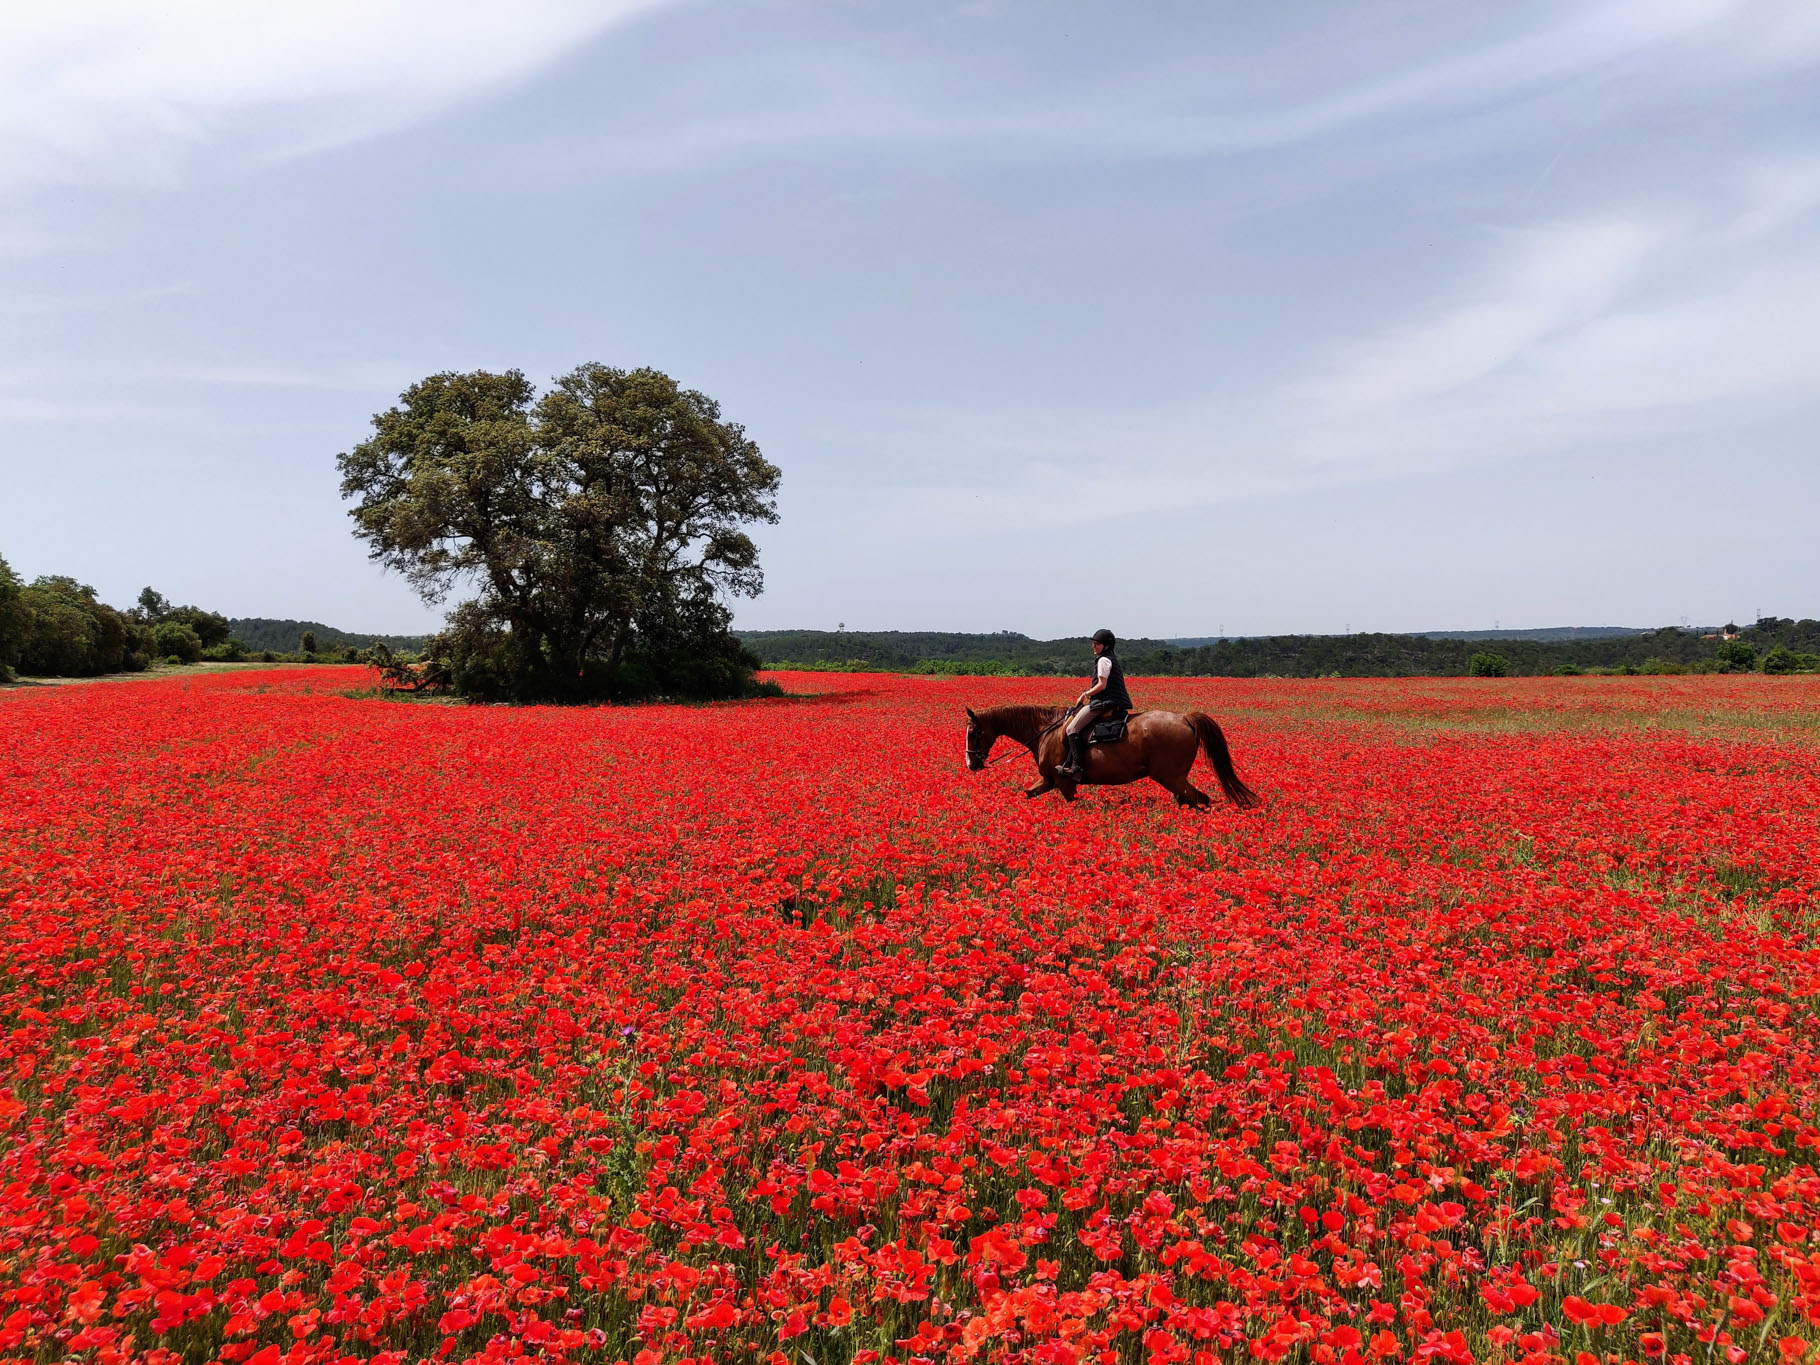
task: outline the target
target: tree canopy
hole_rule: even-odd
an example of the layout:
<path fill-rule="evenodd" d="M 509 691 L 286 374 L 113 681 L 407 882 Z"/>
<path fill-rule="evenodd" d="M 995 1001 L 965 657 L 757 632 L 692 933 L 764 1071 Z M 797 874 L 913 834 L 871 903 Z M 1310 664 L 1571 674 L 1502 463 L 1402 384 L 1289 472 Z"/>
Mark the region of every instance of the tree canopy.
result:
<path fill-rule="evenodd" d="M 528 700 L 660 694 L 729 695 L 750 688 L 756 661 L 731 635 L 725 597 L 759 593 L 758 549 L 743 527 L 775 520 L 779 474 L 740 425 L 722 419 L 718 403 L 653 369 L 623 370 L 589 363 L 558 379 L 541 398 L 521 371 L 437 374 L 409 387 L 395 406 L 372 418 L 373 435 L 338 458 L 343 495 L 372 558 L 401 573 L 429 603 L 472 590 L 426 653 L 450 669 L 458 690 L 477 697 Z"/>
<path fill-rule="evenodd" d="M 128 619 L 98 599 L 94 588 L 65 575 L 39 576 L 19 594 L 25 612 L 25 627 L 19 650 L 19 669 L 28 675 L 81 676 L 144 668 L 147 657 L 140 634 Z"/>
<path fill-rule="evenodd" d="M 150 626 L 170 625 L 186 628 L 196 637 L 199 649 L 211 649 L 225 644 L 233 634 L 226 616 L 191 605 L 175 605 L 152 587 L 148 586 L 141 590 L 134 607 L 125 614 L 133 621 Z M 163 654 L 180 654 L 184 651 L 166 649 Z"/>

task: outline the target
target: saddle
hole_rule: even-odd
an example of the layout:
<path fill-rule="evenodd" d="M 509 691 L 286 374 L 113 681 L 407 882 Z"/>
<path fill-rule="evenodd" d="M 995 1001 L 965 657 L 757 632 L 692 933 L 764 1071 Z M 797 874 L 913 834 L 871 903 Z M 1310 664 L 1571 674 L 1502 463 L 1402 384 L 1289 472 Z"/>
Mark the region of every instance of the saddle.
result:
<path fill-rule="evenodd" d="M 1132 712 L 1124 712 L 1115 717 L 1097 722 L 1089 729 L 1088 740 L 1089 745 L 1095 745 L 1121 742 L 1125 739 L 1127 725 Z"/>

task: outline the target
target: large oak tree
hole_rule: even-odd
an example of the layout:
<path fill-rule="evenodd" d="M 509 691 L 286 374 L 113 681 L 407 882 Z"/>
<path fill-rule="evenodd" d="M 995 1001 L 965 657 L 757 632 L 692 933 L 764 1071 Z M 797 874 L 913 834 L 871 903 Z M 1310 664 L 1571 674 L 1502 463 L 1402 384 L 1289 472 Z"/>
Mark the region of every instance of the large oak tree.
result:
<path fill-rule="evenodd" d="M 409 387 L 396 406 L 373 417 L 373 436 L 339 457 L 343 496 L 358 501 L 350 512 L 374 559 L 400 572 L 432 604 L 473 590 L 436 644 L 469 692 L 515 697 L 620 695 L 642 691 L 725 692 L 750 681 L 752 661 L 730 636 L 726 596 L 758 594 L 762 584 L 757 548 L 744 526 L 775 521 L 779 474 L 740 425 L 724 420 L 715 401 L 653 369 L 623 370 L 588 363 L 558 379 L 541 398 L 521 371 L 437 374 Z M 707 657 L 739 664 L 690 673 L 692 662 Z"/>

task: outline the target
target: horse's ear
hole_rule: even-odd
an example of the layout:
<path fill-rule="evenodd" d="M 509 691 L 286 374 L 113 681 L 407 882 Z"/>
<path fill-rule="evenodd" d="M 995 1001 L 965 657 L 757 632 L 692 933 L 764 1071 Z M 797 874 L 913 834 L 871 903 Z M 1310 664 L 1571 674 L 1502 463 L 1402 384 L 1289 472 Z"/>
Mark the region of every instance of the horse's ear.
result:
<path fill-rule="evenodd" d="M 978 718 L 970 707 L 965 709 L 969 720 L 975 720 Z"/>

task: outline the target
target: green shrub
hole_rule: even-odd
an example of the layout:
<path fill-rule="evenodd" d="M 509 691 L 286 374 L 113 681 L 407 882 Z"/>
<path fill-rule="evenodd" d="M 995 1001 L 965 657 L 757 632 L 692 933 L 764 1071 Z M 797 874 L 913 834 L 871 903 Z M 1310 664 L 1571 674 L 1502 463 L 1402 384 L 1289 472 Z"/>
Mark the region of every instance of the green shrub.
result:
<path fill-rule="evenodd" d="M 1652 657 L 1645 660 L 1637 669 L 1641 674 L 1654 676 L 1686 674 L 1687 666 L 1681 663 L 1657 657 Z"/>
<path fill-rule="evenodd" d="M 1505 657 L 1496 653 L 1481 651 L 1472 655 L 1468 663 L 1468 675 L 1475 677 L 1507 677 L 1509 672 L 1509 663 Z"/>
<path fill-rule="evenodd" d="M 1713 655 L 1725 672 L 1750 671 L 1756 666 L 1757 654 L 1754 646 L 1742 640 L 1721 640 Z"/>
<path fill-rule="evenodd" d="M 1554 676 L 1568 677 L 1573 676 L 1583 676 L 1584 670 L 1579 666 L 1572 663 L 1563 663 L 1556 666 L 1552 671 Z"/>
<path fill-rule="evenodd" d="M 922 659 L 910 666 L 908 672 L 915 675 L 938 676 L 1016 676 L 1018 671 L 1014 665 L 1001 660 Z"/>
<path fill-rule="evenodd" d="M 171 609 L 163 619 L 189 627 L 196 635 L 204 649 L 216 648 L 224 644 L 230 637 L 230 627 L 227 618 L 219 613 L 209 612 L 194 606 L 179 606 Z"/>
<path fill-rule="evenodd" d="M 201 640 L 193 628 L 174 619 L 167 619 L 152 627 L 151 633 L 153 646 L 156 653 L 167 661 L 182 664 L 192 664 L 201 660 L 203 646 Z"/>
<path fill-rule="evenodd" d="M 762 667 L 775 671 L 847 673 L 890 672 L 893 668 L 875 661 L 860 659 L 850 659 L 845 661 L 821 659 L 802 661 L 776 660 L 764 663 Z"/>
<path fill-rule="evenodd" d="M 1759 667 L 1764 674 L 1787 674 L 1797 671 L 1801 665 L 1799 656 L 1782 644 L 1776 644 L 1763 655 Z"/>

